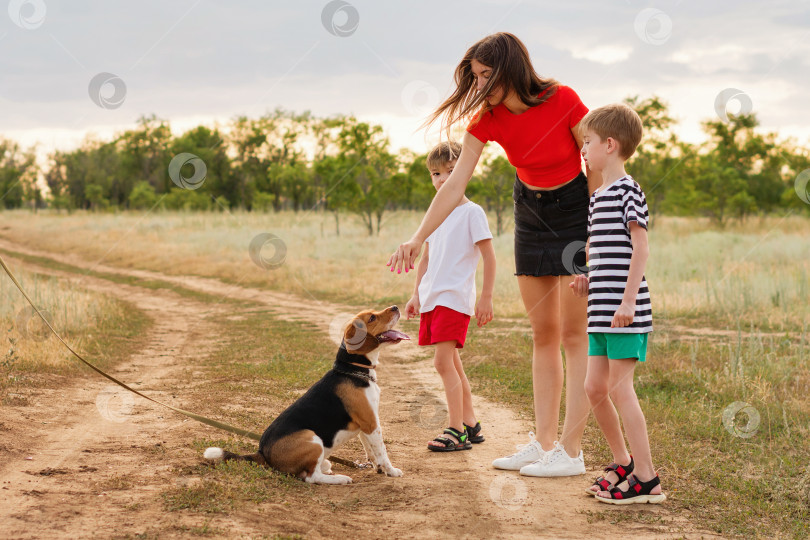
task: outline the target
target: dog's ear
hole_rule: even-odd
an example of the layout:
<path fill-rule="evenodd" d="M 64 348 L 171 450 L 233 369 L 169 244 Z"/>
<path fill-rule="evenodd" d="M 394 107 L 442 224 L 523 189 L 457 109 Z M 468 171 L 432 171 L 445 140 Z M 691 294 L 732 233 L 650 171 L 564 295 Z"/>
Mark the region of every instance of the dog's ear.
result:
<path fill-rule="evenodd" d="M 344 334 L 344 344 L 347 351 L 352 354 L 364 355 L 372 351 L 377 348 L 379 344 L 377 338 L 369 332 L 366 322 L 360 317 L 355 317 L 346 327 Z"/>

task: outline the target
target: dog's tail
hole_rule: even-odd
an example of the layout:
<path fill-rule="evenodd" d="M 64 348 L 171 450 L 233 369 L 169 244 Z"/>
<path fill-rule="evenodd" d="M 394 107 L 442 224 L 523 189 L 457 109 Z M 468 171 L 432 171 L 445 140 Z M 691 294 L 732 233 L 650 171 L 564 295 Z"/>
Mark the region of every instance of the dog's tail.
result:
<path fill-rule="evenodd" d="M 253 454 L 241 455 L 227 451 L 217 447 L 208 447 L 203 454 L 204 459 L 210 462 L 216 462 L 232 460 L 249 461 L 262 465 L 267 465 L 266 461 L 263 455 L 259 451 Z"/>

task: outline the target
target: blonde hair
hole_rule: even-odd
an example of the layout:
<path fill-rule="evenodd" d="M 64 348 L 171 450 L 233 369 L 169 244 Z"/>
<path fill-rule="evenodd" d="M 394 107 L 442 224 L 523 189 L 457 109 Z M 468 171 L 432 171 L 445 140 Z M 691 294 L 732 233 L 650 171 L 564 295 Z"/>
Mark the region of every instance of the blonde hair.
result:
<path fill-rule="evenodd" d="M 579 128 L 582 135 L 589 130 L 594 132 L 602 139 L 612 138 L 619 143 L 619 154 L 623 160 L 629 159 L 634 153 L 642 138 L 643 132 L 643 124 L 638 114 L 628 105 L 621 103 L 608 105 L 592 110 L 580 121 Z"/>
<path fill-rule="evenodd" d="M 463 147 L 458 142 L 452 141 L 446 141 L 438 144 L 427 154 L 426 165 L 428 170 L 435 169 L 446 165 L 451 161 L 457 160 Z"/>

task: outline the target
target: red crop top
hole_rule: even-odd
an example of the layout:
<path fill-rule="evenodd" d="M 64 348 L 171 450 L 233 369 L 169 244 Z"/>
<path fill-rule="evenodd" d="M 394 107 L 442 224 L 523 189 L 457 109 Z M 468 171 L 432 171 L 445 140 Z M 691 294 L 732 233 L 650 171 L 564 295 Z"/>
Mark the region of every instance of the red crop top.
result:
<path fill-rule="evenodd" d="M 518 177 L 528 185 L 544 188 L 552 188 L 576 177 L 582 170 L 580 150 L 571 130 L 589 111 L 572 88 L 560 84 L 553 95 L 545 102 L 518 115 L 511 113 L 502 102 L 488 112 L 474 125 L 479 112 L 467 128 L 468 132 L 484 143 L 491 140 L 500 144 L 506 152 L 509 161 L 517 170 Z"/>

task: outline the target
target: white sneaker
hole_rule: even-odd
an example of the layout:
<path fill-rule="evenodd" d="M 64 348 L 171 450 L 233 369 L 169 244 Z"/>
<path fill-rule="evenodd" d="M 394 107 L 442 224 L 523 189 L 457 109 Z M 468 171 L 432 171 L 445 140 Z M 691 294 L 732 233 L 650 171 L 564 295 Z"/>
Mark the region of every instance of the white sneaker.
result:
<path fill-rule="evenodd" d="M 509 456 L 496 459 L 491 463 L 494 468 L 506 470 L 519 470 L 524 466 L 539 460 L 543 460 L 547 453 L 542 448 L 539 442 L 536 440 L 533 432 L 529 432 L 530 442 L 524 445 L 517 445 L 519 451 Z"/>
<path fill-rule="evenodd" d="M 545 459 L 536 461 L 521 468 L 519 473 L 522 475 L 540 477 L 559 477 L 580 475 L 586 473 L 582 451 L 581 450 L 578 456 L 573 458 L 568 455 L 562 444 L 555 442 L 554 449 L 546 453 Z"/>

